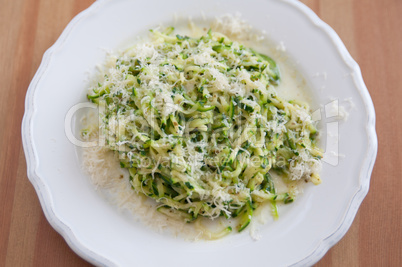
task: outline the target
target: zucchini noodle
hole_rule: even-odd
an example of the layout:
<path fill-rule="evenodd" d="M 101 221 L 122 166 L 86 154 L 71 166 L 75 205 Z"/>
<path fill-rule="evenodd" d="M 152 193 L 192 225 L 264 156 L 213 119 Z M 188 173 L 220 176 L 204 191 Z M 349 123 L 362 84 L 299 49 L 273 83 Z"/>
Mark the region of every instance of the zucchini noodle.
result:
<path fill-rule="evenodd" d="M 278 217 L 276 203 L 291 203 L 295 197 L 291 192 L 278 193 L 271 175 L 276 172 L 285 183 L 302 180 L 320 183 L 319 170 L 322 153 L 316 144 L 317 131 L 307 105 L 296 101 L 286 101 L 278 97 L 275 86 L 280 82 L 280 71 L 274 60 L 219 33 L 210 31 L 204 36 L 197 38 L 173 34 L 174 28 L 168 28 L 163 31 L 151 30 L 151 41 L 135 45 L 113 59 L 112 65 L 89 91 L 88 99 L 100 106 L 100 119 L 99 134 L 105 137 L 107 147 L 118 155 L 121 167 L 128 170 L 133 190 L 154 199 L 160 204 L 157 209 L 165 214 L 191 223 L 200 216 L 213 219 L 222 216 L 229 218 L 238 217 L 237 231 L 241 231 L 249 225 L 255 209 L 265 202 L 271 203 L 273 216 Z M 230 232 L 232 228 L 228 226 L 223 233 Z"/>

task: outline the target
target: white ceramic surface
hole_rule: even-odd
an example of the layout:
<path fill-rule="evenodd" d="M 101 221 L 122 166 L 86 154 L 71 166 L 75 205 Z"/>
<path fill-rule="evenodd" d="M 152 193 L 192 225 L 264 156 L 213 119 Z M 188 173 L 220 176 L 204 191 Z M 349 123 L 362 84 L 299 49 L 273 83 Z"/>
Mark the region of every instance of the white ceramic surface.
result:
<path fill-rule="evenodd" d="M 45 214 L 51 225 L 64 237 L 71 248 L 83 258 L 96 265 L 119 266 L 162 266 L 190 264 L 194 266 L 248 266 L 252 264 L 267 266 L 300 266 L 311 265 L 318 261 L 348 230 L 363 199 L 368 192 L 370 177 L 377 151 L 374 108 L 357 64 L 352 58 L 335 32 L 304 5 L 297 1 L 254 0 L 250 1 L 186 1 L 182 0 L 164 1 L 99 0 L 72 20 L 58 40 L 45 54 L 41 65 L 31 83 L 26 96 L 26 108 L 22 126 L 22 136 L 28 169 L 28 176 L 36 190 Z M 278 221 L 263 226 L 260 231 L 262 239 L 254 242 L 247 233 L 233 234 L 221 240 L 212 242 L 189 242 L 156 233 L 140 224 L 129 220 L 98 195 L 81 170 L 74 145 L 69 142 L 64 131 L 64 121 L 67 111 L 75 104 L 85 101 L 85 88 L 88 71 L 94 71 L 94 65 L 103 63 L 105 52 L 99 48 L 116 49 L 131 38 L 161 23 L 169 24 L 175 13 L 201 19 L 201 10 L 209 19 L 226 13 L 241 12 L 243 18 L 255 28 L 266 31 L 270 39 L 275 43 L 283 42 L 286 47 L 286 53 L 297 62 L 297 67 L 307 80 L 319 103 L 326 105 L 332 96 L 341 102 L 351 97 L 355 106 L 351 111 L 347 121 L 339 123 L 339 153 L 345 155 L 336 166 L 324 163 L 322 174 L 323 182 L 320 186 L 307 188 L 302 197 L 288 207 Z M 325 134 L 329 122 L 338 122 L 332 118 L 326 118 L 323 111 L 322 130 Z"/>

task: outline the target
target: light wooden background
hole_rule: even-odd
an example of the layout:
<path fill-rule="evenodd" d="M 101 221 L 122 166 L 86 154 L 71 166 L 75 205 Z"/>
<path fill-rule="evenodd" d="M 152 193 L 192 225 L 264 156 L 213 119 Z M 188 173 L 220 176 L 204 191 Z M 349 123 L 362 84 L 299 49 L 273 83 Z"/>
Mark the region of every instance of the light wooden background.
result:
<path fill-rule="evenodd" d="M 402 266 L 402 207 L 401 203 L 402 175 L 402 29 L 402 0 L 302 0 L 338 33 L 355 60 L 360 64 L 365 82 L 374 102 L 377 116 L 377 130 L 379 142 L 379 151 L 371 182 L 370 191 L 363 203 L 350 229 L 344 238 L 327 253 L 317 266 Z M 66 25 L 75 15 L 89 6 L 93 0 L 0 0 L 0 266 L 85 266 L 90 265 L 75 254 L 66 244 L 63 239 L 48 223 L 43 214 L 36 194 L 26 175 L 26 165 L 22 147 L 20 130 L 26 90 L 40 63 L 43 54 L 57 39 Z"/>

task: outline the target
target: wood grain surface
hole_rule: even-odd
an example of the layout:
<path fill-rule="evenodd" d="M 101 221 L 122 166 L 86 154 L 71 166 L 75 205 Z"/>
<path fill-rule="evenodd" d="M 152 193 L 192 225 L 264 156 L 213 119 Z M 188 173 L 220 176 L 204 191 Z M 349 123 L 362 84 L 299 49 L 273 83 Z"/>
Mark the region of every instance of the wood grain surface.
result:
<path fill-rule="evenodd" d="M 359 64 L 376 109 L 379 146 L 378 154 L 371 181 L 370 190 L 361 207 L 350 229 L 342 240 L 332 248 L 316 266 L 402 266 L 402 207 L 400 197 L 402 186 L 402 67 L 402 0 L 395 0 L 302 0 L 338 33 L 353 57 Z M 26 165 L 20 134 L 26 90 L 39 65 L 44 52 L 54 43 L 70 20 L 77 14 L 92 4 L 93 0 L 0 0 L 0 157 L 0 266 L 86 266 L 90 265 L 75 254 L 67 245 L 63 239 L 48 223 L 42 211 L 35 190 L 27 178 Z"/>

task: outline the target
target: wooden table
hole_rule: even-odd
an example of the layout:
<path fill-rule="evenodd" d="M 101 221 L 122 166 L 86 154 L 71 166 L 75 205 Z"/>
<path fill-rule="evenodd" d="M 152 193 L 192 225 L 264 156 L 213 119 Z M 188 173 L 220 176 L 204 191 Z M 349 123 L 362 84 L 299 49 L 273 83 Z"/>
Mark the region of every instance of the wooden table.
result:
<path fill-rule="evenodd" d="M 402 207 L 400 197 L 402 186 L 402 67 L 402 0 L 303 0 L 311 8 L 338 33 L 355 60 L 360 64 L 365 82 L 374 102 L 377 116 L 377 131 L 379 142 L 379 150 L 371 181 L 370 191 L 363 203 L 350 229 L 343 239 L 329 251 L 316 266 L 402 266 Z M 66 25 L 75 15 L 89 6 L 93 0 L 0 0 L 0 149 L 0 266 L 84 266 L 89 265 L 71 250 L 60 235 L 50 226 L 44 216 L 35 191 L 27 178 L 25 157 L 22 149 L 20 129 L 24 108 L 24 101 L 27 88 L 40 63 L 43 54 L 57 39 Z"/>

